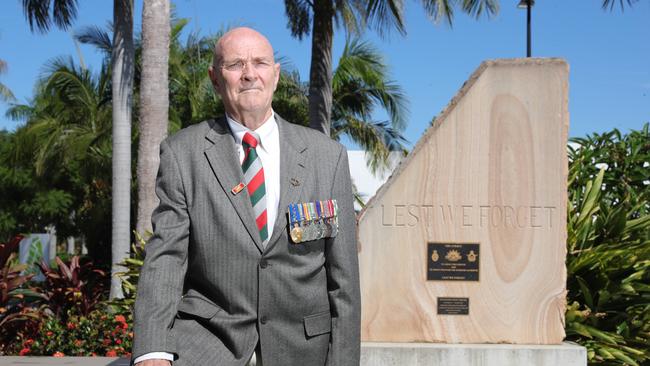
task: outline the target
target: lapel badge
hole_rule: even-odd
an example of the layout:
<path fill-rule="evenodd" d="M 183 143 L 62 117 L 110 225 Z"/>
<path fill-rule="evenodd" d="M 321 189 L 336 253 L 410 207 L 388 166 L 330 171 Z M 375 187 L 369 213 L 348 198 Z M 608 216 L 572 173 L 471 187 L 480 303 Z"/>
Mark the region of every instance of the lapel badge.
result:
<path fill-rule="evenodd" d="M 236 195 L 242 191 L 246 185 L 243 183 L 239 183 L 239 184 L 232 188 L 231 190 L 232 194 Z"/>
<path fill-rule="evenodd" d="M 300 182 L 295 178 L 291 178 L 290 181 L 291 184 L 295 187 L 299 186 L 300 184 Z"/>

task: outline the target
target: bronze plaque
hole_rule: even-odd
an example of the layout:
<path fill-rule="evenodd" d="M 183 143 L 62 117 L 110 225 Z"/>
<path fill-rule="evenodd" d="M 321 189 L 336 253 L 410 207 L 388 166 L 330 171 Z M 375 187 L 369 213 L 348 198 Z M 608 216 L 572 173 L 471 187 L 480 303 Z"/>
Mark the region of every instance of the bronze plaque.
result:
<path fill-rule="evenodd" d="M 455 297 L 437 297 L 437 315 L 469 315 L 469 298 Z"/>
<path fill-rule="evenodd" d="M 448 281 L 479 281 L 479 272 L 480 252 L 478 243 L 428 243 L 427 254 L 427 280 Z"/>

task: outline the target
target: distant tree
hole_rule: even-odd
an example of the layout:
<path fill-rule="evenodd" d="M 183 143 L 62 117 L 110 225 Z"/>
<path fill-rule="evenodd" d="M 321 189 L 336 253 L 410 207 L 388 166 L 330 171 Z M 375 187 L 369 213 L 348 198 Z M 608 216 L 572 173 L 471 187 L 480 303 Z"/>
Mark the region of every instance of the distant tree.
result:
<path fill-rule="evenodd" d="M 0 242 L 6 242 L 18 233 L 42 232 L 45 226 L 54 224 L 60 229 L 59 233 L 65 230 L 70 210 L 73 205 L 74 198 L 67 187 L 61 187 L 59 176 L 49 178 L 49 184 L 45 184 L 43 177 L 37 177 L 34 172 L 34 165 L 29 161 L 24 164 L 15 164 L 12 157 L 16 148 L 17 137 L 15 133 L 2 130 L 0 134 Z"/>
<path fill-rule="evenodd" d="M 7 144 L 0 154 L 0 160 L 8 172 L 0 181 L 7 193 L 5 202 L 23 201 L 10 211 L 16 214 L 17 223 L 8 234 L 14 235 L 25 230 L 43 230 L 45 225 L 56 224 L 58 232 L 66 235 L 78 235 L 82 233 L 86 237 L 92 255 L 98 258 L 108 258 L 110 245 L 110 224 L 107 225 L 107 218 L 110 214 L 111 178 L 111 99 L 110 74 L 105 66 L 97 75 L 74 64 L 71 58 L 57 58 L 46 64 L 43 76 L 37 85 L 35 95 L 29 104 L 15 104 L 7 112 L 10 118 L 25 123 L 7 139 Z M 43 212 L 43 207 L 49 207 Z"/>
<path fill-rule="evenodd" d="M 288 25 L 294 37 L 300 39 L 312 33 L 312 46 L 309 91 L 309 126 L 329 135 L 331 122 L 332 104 L 332 44 L 335 24 L 341 26 L 349 33 L 357 34 L 366 25 L 377 30 L 382 35 L 395 28 L 402 34 L 406 34 L 403 14 L 404 0 L 285 0 L 285 10 L 288 20 Z M 453 15 L 453 8 L 460 1 L 452 0 L 420 0 L 425 11 L 435 21 L 445 18 L 451 25 Z M 497 12 L 498 8 L 497 0 L 463 0 L 460 5 L 463 11 L 478 17 L 484 12 L 492 14 Z"/>

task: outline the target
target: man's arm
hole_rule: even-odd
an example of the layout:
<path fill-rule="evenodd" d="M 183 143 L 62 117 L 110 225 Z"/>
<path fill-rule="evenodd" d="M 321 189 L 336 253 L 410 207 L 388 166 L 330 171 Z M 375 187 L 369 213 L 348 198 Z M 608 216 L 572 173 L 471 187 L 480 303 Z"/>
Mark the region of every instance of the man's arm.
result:
<path fill-rule="evenodd" d="M 352 187 L 346 150 L 342 145 L 334 178 L 331 197 L 337 200 L 339 229 L 337 237 L 326 240 L 325 254 L 328 292 L 332 318 L 331 342 L 327 362 L 327 366 L 353 365 L 359 365 L 360 351 L 360 297 L 358 259 L 356 237 L 356 218 L 353 205 Z"/>
<path fill-rule="evenodd" d="M 159 206 L 153 211 L 152 220 L 154 232 L 145 247 L 146 256 L 140 275 L 135 306 L 135 334 L 133 354 L 135 358 L 151 352 L 162 352 L 175 353 L 175 343 L 172 337 L 167 339 L 177 311 L 177 305 L 181 298 L 182 286 L 187 267 L 187 258 L 189 235 L 189 218 L 184 188 L 177 157 L 166 139 L 160 145 L 160 163 L 156 183 L 156 193 L 160 201 Z"/>

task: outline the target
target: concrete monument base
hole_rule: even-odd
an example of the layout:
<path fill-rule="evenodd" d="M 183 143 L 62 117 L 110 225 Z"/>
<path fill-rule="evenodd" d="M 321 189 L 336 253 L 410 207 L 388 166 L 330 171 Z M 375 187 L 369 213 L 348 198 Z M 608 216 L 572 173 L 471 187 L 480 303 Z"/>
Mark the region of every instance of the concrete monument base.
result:
<path fill-rule="evenodd" d="M 443 344 L 421 343 L 374 343 L 364 342 L 362 345 L 360 366 L 440 366 L 444 365 L 467 366 L 587 366 L 586 348 L 575 344 L 566 342 L 559 345 L 522 345 L 500 344 Z M 0 366 L 21 365 L 68 365 L 101 366 L 129 366 L 129 359 L 98 357 L 65 357 L 61 358 L 45 357 L 0 357 Z"/>
<path fill-rule="evenodd" d="M 524 345 L 502 344 L 446 344 L 424 343 L 377 343 L 363 342 L 361 352 L 361 366 L 422 366 L 445 365 L 468 366 L 587 366 L 586 348 L 573 343 L 565 342 L 559 345 Z"/>

